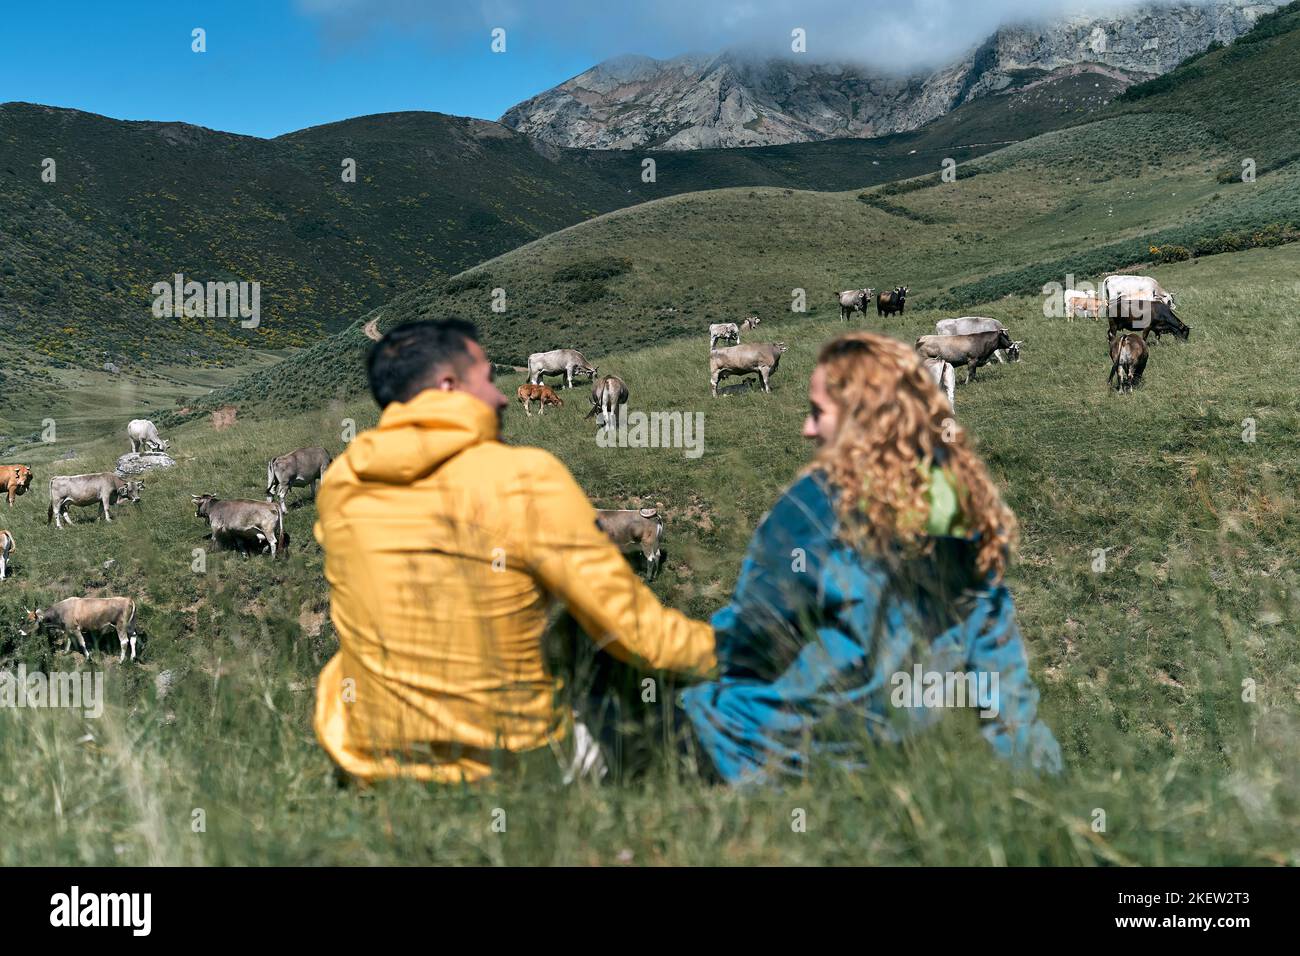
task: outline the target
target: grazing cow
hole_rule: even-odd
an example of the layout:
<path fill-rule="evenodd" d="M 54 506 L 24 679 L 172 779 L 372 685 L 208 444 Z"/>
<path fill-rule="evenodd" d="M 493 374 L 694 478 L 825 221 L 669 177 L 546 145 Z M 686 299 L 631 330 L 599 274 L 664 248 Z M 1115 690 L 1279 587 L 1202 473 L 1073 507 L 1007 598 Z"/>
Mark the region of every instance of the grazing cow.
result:
<path fill-rule="evenodd" d="M 547 405 L 561 407 L 563 402 L 549 386 L 524 383 L 517 388 L 517 400 L 524 405 L 526 413 L 531 418 L 531 402 L 536 400 L 539 404 L 539 416 L 544 414 L 544 410 Z"/>
<path fill-rule="evenodd" d="M 111 473 L 97 473 L 72 476 L 54 476 L 49 480 L 50 502 L 47 514 L 47 525 L 53 520 L 57 528 L 62 528 L 62 522 L 75 523 L 67 509 L 69 505 L 85 506 L 99 503 L 102 507 L 105 520 L 111 522 L 110 506 L 124 500 L 139 503 L 143 482 L 138 480 L 125 480 Z"/>
<path fill-rule="evenodd" d="M 847 290 L 840 293 L 838 298 L 841 316 L 841 320 L 847 322 L 853 312 L 865 312 L 866 304 L 871 301 L 875 290 L 870 288 L 854 290 Z"/>
<path fill-rule="evenodd" d="M 528 381 L 533 384 L 542 384 L 543 376 L 550 375 L 565 375 L 566 387 L 572 388 L 574 375 L 588 375 L 593 381 L 598 371 L 595 367 L 589 365 L 580 351 L 573 349 L 557 349 L 550 351 L 531 354 L 528 359 Z"/>
<path fill-rule="evenodd" d="M 897 287 L 891 292 L 881 292 L 877 298 L 877 306 L 878 316 L 890 316 L 894 314 L 902 314 L 904 310 L 906 297 L 909 291 L 907 287 Z"/>
<path fill-rule="evenodd" d="M 1132 332 L 1126 332 L 1112 339 L 1110 343 L 1110 353 L 1112 364 L 1108 384 L 1118 376 L 1117 389 L 1121 394 L 1126 392 L 1131 393 L 1134 387 L 1140 383 L 1148 358 L 1148 348 L 1143 338 Z"/>
<path fill-rule="evenodd" d="M 191 495 L 196 508 L 195 516 L 203 518 L 212 530 L 212 541 L 219 547 L 228 546 L 247 554 L 249 542 L 257 542 L 259 552 L 263 543 L 269 545 L 272 558 L 282 551 L 285 542 L 282 507 L 275 503 L 243 499 L 223 500 L 211 494 Z"/>
<path fill-rule="evenodd" d="M 598 414 L 602 425 L 607 431 L 617 428 L 619 408 L 628 402 L 628 387 L 618 376 L 606 375 L 593 383 L 591 398 L 592 407 L 584 419 L 588 419 Z"/>
<path fill-rule="evenodd" d="M 1108 339 L 1112 339 L 1121 331 L 1141 331 L 1144 341 L 1154 329 L 1158 341 L 1163 334 L 1171 334 L 1185 341 L 1189 338 L 1190 328 L 1179 319 L 1168 304 L 1162 300 L 1125 297 L 1112 300 L 1108 303 Z"/>
<path fill-rule="evenodd" d="M 739 327 L 741 331 L 752 330 L 757 328 L 761 320 L 757 315 L 747 317 L 741 322 Z"/>
<path fill-rule="evenodd" d="M 31 469 L 27 465 L 19 464 L 15 465 L 0 465 L 0 488 L 6 492 L 9 507 L 13 506 L 16 496 L 23 495 L 30 486 L 32 479 Z"/>
<path fill-rule="evenodd" d="M 644 508 L 637 510 L 597 510 L 597 524 L 617 547 L 625 550 L 639 545 L 646 562 L 646 581 L 654 581 L 662 555 L 661 546 L 663 531 L 663 520 L 654 508 Z"/>
<path fill-rule="evenodd" d="M 1066 319 L 1071 321 L 1076 315 L 1091 316 L 1094 320 L 1099 319 L 1104 301 L 1101 295 L 1094 292 L 1086 292 L 1074 289 L 1066 289 L 1063 294 Z"/>
<path fill-rule="evenodd" d="M 8 564 L 10 556 L 16 551 L 16 548 L 13 536 L 8 530 L 0 530 L 0 580 L 6 579 L 8 572 Z"/>
<path fill-rule="evenodd" d="M 319 484 L 332 460 L 330 453 L 323 448 L 314 446 L 299 449 L 267 461 L 267 472 L 266 501 L 271 502 L 277 496 L 283 509 L 287 494 L 292 487 L 313 486 L 313 498 L 319 489 Z"/>
<path fill-rule="evenodd" d="M 740 326 L 736 323 L 731 322 L 727 323 L 715 323 L 709 325 L 710 349 L 715 348 L 718 341 L 732 341 L 739 345 Z"/>
<path fill-rule="evenodd" d="M 1022 340 L 1015 340 L 1005 349 L 999 349 L 994 352 L 994 359 L 1000 364 L 1006 364 L 1010 362 L 1019 362 L 1021 359 L 1021 347 L 1025 342 Z"/>
<path fill-rule="evenodd" d="M 127 431 L 133 453 L 147 452 L 151 450 L 166 451 L 169 447 L 170 442 L 161 438 L 153 422 L 145 419 L 135 419 L 128 424 Z"/>
<path fill-rule="evenodd" d="M 124 661 L 129 640 L 131 659 L 136 660 L 136 606 L 134 600 L 128 597 L 84 598 L 71 597 L 59 602 L 45 609 L 27 612 L 27 619 L 34 624 L 34 632 L 44 628 L 63 632 L 66 638 L 64 653 L 70 652 L 72 638 L 75 634 L 84 655 L 90 659 L 84 632 L 98 632 L 111 627 L 116 631 L 121 647 L 120 661 Z"/>
<path fill-rule="evenodd" d="M 1006 331 L 1006 327 L 999 321 L 991 318 L 969 316 L 942 320 L 936 323 L 935 334 L 940 335 L 962 335 L 988 331 Z"/>
<path fill-rule="evenodd" d="M 950 409 L 955 411 L 955 372 L 953 366 L 942 358 L 932 357 L 923 360 L 922 365 L 938 387 L 946 396 Z"/>
<path fill-rule="evenodd" d="M 961 335 L 927 335 L 919 337 L 914 347 L 921 358 L 940 358 L 956 367 L 967 366 L 966 384 L 974 379 L 976 369 L 988 363 L 998 349 L 1010 349 L 1013 343 L 1005 329 Z"/>
<path fill-rule="evenodd" d="M 739 345 L 710 351 L 710 370 L 712 396 L 717 397 L 718 384 L 721 379 L 733 375 L 742 376 L 755 371 L 760 376 L 764 391 L 770 392 L 769 377 L 777 370 L 781 354 L 787 352 L 787 345 L 779 343 Z"/>
<path fill-rule="evenodd" d="M 1148 276 L 1126 275 L 1109 275 L 1103 280 L 1101 298 L 1108 303 L 1118 298 L 1131 297 L 1141 299 L 1154 299 L 1162 301 L 1172 309 L 1176 308 L 1173 295 L 1162 288 L 1158 281 Z"/>

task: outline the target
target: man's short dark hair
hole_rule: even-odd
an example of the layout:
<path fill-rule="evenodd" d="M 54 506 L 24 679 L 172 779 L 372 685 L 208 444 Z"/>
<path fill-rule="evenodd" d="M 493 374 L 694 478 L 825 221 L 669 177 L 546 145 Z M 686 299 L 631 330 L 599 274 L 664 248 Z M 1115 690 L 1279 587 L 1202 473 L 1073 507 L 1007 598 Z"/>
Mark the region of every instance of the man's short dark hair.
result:
<path fill-rule="evenodd" d="M 460 368 L 469 362 L 468 342 L 478 342 L 477 329 L 473 323 L 460 319 L 448 318 L 439 320 L 409 321 L 392 328 L 372 348 L 367 359 L 367 372 L 370 389 L 378 405 L 383 408 L 395 401 L 402 402 L 408 401 L 421 391 L 433 385 L 436 372 L 448 363 L 454 363 Z"/>

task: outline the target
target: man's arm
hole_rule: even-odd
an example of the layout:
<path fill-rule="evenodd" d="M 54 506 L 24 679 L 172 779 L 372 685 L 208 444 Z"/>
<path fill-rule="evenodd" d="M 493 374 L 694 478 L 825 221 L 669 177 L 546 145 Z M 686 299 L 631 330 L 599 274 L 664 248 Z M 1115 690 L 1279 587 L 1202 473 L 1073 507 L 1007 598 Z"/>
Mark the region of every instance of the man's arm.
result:
<path fill-rule="evenodd" d="M 705 674 L 715 666 L 713 630 L 707 624 L 691 620 L 679 612 L 663 607 L 596 523 L 596 511 L 568 471 L 555 457 L 541 452 L 527 470 L 527 488 L 520 491 L 526 498 L 525 561 L 546 590 L 560 599 L 596 643 L 620 659 L 640 661 L 651 668 Z"/>

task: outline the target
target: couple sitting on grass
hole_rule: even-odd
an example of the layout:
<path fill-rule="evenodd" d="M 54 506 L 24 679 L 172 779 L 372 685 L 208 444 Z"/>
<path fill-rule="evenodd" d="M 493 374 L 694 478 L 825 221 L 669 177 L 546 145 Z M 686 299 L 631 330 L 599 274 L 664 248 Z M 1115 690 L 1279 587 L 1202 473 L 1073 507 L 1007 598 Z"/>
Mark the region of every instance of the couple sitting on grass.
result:
<path fill-rule="evenodd" d="M 993 751 L 1016 764 L 1054 772 L 1061 766 L 1058 744 L 1036 714 L 1038 701 L 1003 575 L 1016 524 L 983 466 L 950 422 L 947 402 L 904 343 L 862 331 L 843 335 L 823 347 L 809 385 L 810 410 L 802 434 L 816 443 L 815 458 L 757 527 L 730 602 L 707 625 L 661 605 L 599 528 L 588 498 L 561 462 L 543 449 L 505 445 L 499 439 L 500 417 L 507 404 L 471 323 L 448 320 L 403 323 L 374 345 L 367 362 L 370 387 L 383 412 L 376 428 L 358 435 L 324 478 L 315 533 L 323 548 L 340 649 L 319 676 L 314 729 L 345 779 L 474 782 L 534 759 L 571 764 L 574 742 L 593 739 L 563 700 L 564 683 L 542 647 L 554 604 L 562 604 L 598 649 L 626 663 L 696 678 L 675 704 L 689 753 L 703 776 L 735 785 L 801 776 L 820 760 L 848 768 L 864 765 L 868 741 L 898 741 L 938 719 L 952 702 L 897 693 L 917 675 L 948 675 L 946 687 L 992 686 L 995 699 L 968 700 Z"/>

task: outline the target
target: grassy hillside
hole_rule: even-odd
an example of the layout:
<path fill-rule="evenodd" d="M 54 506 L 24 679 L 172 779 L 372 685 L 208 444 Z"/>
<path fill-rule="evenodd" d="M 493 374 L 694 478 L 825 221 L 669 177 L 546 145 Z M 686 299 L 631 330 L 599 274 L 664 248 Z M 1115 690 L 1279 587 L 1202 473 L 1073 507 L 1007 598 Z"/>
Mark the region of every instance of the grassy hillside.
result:
<path fill-rule="evenodd" d="M 8 344 L 47 360 L 99 365 L 102 354 L 140 370 L 155 362 L 223 362 L 241 347 L 275 348 L 310 344 L 409 287 L 461 270 L 575 222 L 624 206 L 689 191 L 747 184 L 842 190 L 917 174 L 934 166 L 934 154 L 973 155 L 1069 122 L 1106 92 L 1067 78 L 1050 82 L 1045 101 L 1022 101 L 1011 94 L 968 106 L 915 134 L 751 150 L 714 150 L 658 156 L 655 182 L 643 183 L 640 153 L 555 149 L 494 123 L 429 113 L 399 113 L 362 117 L 264 140 L 175 123 L 118 121 L 77 111 L 18 103 L 0 104 L 0 141 L 8 157 L 0 167 L 0 305 Z M 262 325 L 253 331 L 227 320 L 155 320 L 148 312 L 151 285 L 178 272 L 201 281 L 248 280 L 262 283 Z M 358 161 L 356 183 L 340 181 L 344 157 Z M 56 183 L 41 182 L 41 160 L 56 160 Z"/>
<path fill-rule="evenodd" d="M 1293 384 L 1300 334 L 1300 247 L 1290 245 L 1161 266 L 1154 273 L 1178 294 L 1194 328 L 1190 342 L 1155 344 L 1144 388 L 1123 398 L 1108 391 L 1104 326 L 1044 319 L 1038 297 L 1009 297 L 971 310 L 1003 318 L 1027 344 L 1022 364 L 988 369 L 957 393 L 957 418 L 970 432 L 1024 526 L 1021 554 L 1010 575 L 1046 719 L 1061 741 L 1068 770 L 1060 780 L 1015 778 L 993 760 L 962 714 L 903 750 L 874 752 L 869 772 L 766 793 L 713 790 L 658 766 L 639 784 L 559 789 L 542 782 L 501 781 L 479 791 L 386 785 L 365 793 L 338 791 L 309 727 L 313 680 L 335 645 L 307 501 L 287 516 L 295 552 L 285 563 L 214 553 L 201 574 L 192 565 L 204 529 L 189 507 L 189 493 L 257 494 L 270 453 L 320 441 L 339 452 L 344 418 L 371 425 L 376 411 L 364 399 L 240 423 L 222 433 L 197 420 L 171 432 L 179 467 L 149 480 L 141 507 L 124 506 L 113 525 L 88 520 L 60 533 L 43 524 L 47 475 L 109 467 L 126 442 L 115 432 L 29 449 L 39 487 L 3 518 L 19 542 L 14 577 L 0 584 L 0 667 L 79 669 L 89 665 L 19 631 L 23 608 L 77 593 L 127 593 L 139 600 L 144 660 L 121 666 L 97 653 L 111 703 L 98 721 L 63 712 L 0 710 L 0 863 L 217 864 L 428 863 L 1283 864 L 1300 862 L 1294 822 L 1300 806 L 1300 721 L 1293 694 L 1300 677 L 1295 542 L 1300 531 L 1300 406 Z M 798 429 L 806 407 L 805 384 L 818 344 L 841 328 L 837 319 L 774 317 L 762 337 L 790 342 L 771 393 L 710 399 L 700 338 L 601 355 L 601 366 L 627 377 L 635 410 L 676 409 L 705 414 L 705 454 L 694 461 L 675 449 L 598 449 L 581 390 L 544 420 L 508 413 L 507 438 L 555 450 L 598 504 L 620 505 L 648 495 L 664 504 L 669 558 L 655 589 L 667 602 L 704 617 L 725 601 L 753 526 L 806 459 Z M 945 313 L 931 309 L 889 321 L 889 331 L 909 341 Z M 792 809 L 807 811 L 807 833 L 791 832 Z M 508 811 L 507 833 L 491 831 L 494 808 Z M 1108 549 L 1108 570 L 1093 573 L 1094 549 Z M 1255 442 L 1242 441 L 1244 420 L 1255 420 Z M 1244 680 L 1254 681 L 1254 702 L 1242 701 Z M 206 831 L 194 833 L 195 810 L 203 810 Z"/>

